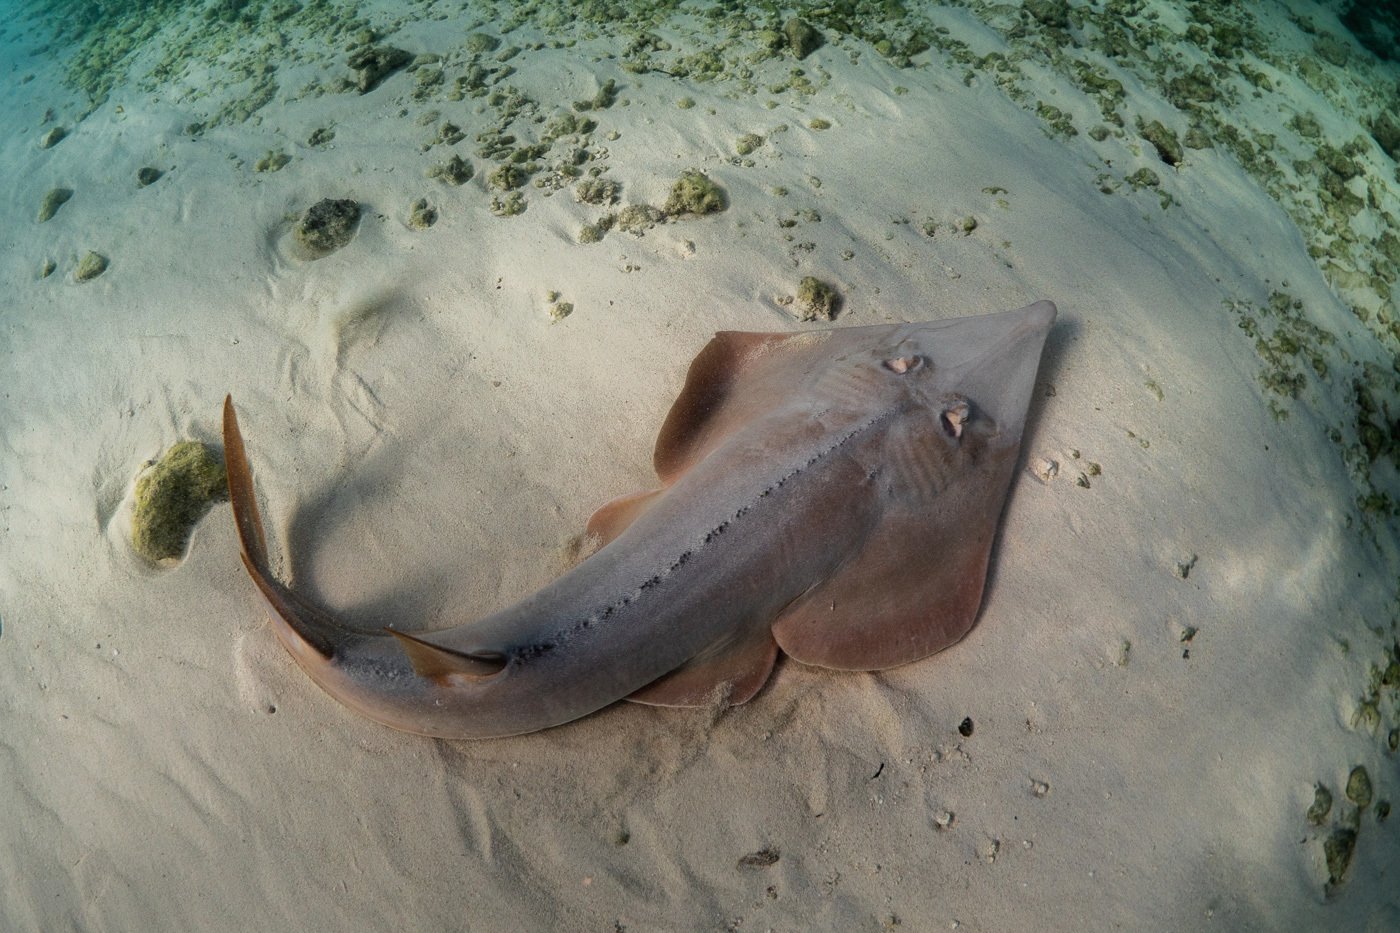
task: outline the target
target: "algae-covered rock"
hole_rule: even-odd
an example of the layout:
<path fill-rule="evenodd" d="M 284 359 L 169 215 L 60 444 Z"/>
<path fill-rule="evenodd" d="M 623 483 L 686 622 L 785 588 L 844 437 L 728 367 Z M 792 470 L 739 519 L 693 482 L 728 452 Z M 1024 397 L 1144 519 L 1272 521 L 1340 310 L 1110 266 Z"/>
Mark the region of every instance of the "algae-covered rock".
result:
<path fill-rule="evenodd" d="M 840 309 L 841 296 L 835 287 L 812 276 L 806 276 L 801 280 L 796 298 L 797 310 L 802 321 L 832 321 Z"/>
<path fill-rule="evenodd" d="M 41 267 L 40 278 L 47 278 L 53 274 L 56 271 L 57 265 L 55 261 L 51 259 L 46 259 Z"/>
<path fill-rule="evenodd" d="M 1190 148 L 1198 150 L 1202 150 L 1212 148 L 1212 142 L 1209 136 L 1199 128 L 1193 126 L 1186 134 L 1183 140 L 1185 145 Z"/>
<path fill-rule="evenodd" d="M 606 233 L 617 223 L 618 215 L 613 213 L 609 213 L 600 218 L 596 223 L 582 227 L 578 236 L 579 242 L 587 244 L 601 241 Z"/>
<path fill-rule="evenodd" d="M 279 171 L 292 161 L 292 157 L 282 150 L 267 150 L 264 155 L 255 163 L 254 170 L 258 173 L 267 173 Z"/>
<path fill-rule="evenodd" d="M 1124 179 L 1136 190 L 1141 190 L 1148 187 L 1156 187 L 1160 185 L 1160 178 L 1151 169 L 1144 167 L 1129 175 Z"/>
<path fill-rule="evenodd" d="M 460 186 L 472 178 L 474 173 L 474 169 L 469 162 L 454 154 L 450 159 L 443 163 L 431 167 L 425 171 L 426 177 L 439 179 L 445 183 L 456 186 Z"/>
<path fill-rule="evenodd" d="M 765 143 L 764 137 L 758 134 L 750 133 L 736 139 L 735 148 L 738 155 L 745 156 L 750 154 Z"/>
<path fill-rule="evenodd" d="M 47 149 L 52 147 L 64 139 L 68 134 L 68 130 L 62 126 L 55 126 L 48 131 L 41 139 L 39 144 L 41 149 Z"/>
<path fill-rule="evenodd" d="M 316 128 L 310 135 L 307 141 L 307 145 L 311 147 L 317 147 L 325 145 L 334 140 L 335 136 L 334 130 L 329 128 Z"/>
<path fill-rule="evenodd" d="M 506 193 L 504 197 L 493 195 L 489 208 L 493 214 L 499 217 L 517 216 L 525 211 L 527 207 L 522 191 L 512 190 Z"/>
<path fill-rule="evenodd" d="M 1365 766 L 1357 766 L 1351 772 L 1346 787 L 1346 794 L 1348 799 L 1363 811 L 1369 806 L 1372 800 L 1373 792 L 1371 781 Z"/>
<path fill-rule="evenodd" d="M 824 42 L 822 34 L 808 23 L 797 17 L 793 17 L 786 22 L 783 30 L 789 47 L 795 57 L 801 60 L 821 46 Z"/>
<path fill-rule="evenodd" d="M 438 218 L 438 212 L 436 208 L 431 207 L 426 199 L 420 198 L 412 203 L 408 220 L 409 225 L 417 229 L 426 229 L 434 225 Z"/>
<path fill-rule="evenodd" d="M 1181 162 L 1183 154 L 1181 144 L 1175 131 L 1168 128 L 1159 121 L 1154 120 L 1144 125 L 1140 125 L 1139 130 L 1142 137 L 1153 144 L 1163 162 L 1175 166 Z"/>
<path fill-rule="evenodd" d="M 79 282 L 85 282 L 97 277 L 104 273 L 108 267 L 109 262 L 107 258 L 90 250 L 80 261 L 75 272 L 75 280 Z"/>
<path fill-rule="evenodd" d="M 1329 884 L 1336 885 L 1341 883 L 1350 864 L 1355 849 L 1357 834 L 1353 829 L 1341 828 L 1334 831 L 1324 843 L 1324 853 L 1329 874 Z"/>
<path fill-rule="evenodd" d="M 153 167 L 147 166 L 138 170 L 137 175 L 138 184 L 142 187 L 146 187 L 154 183 L 162 177 L 164 173 L 160 170 Z"/>
<path fill-rule="evenodd" d="M 227 499 L 228 487 L 224 461 L 212 449 L 197 440 L 175 444 L 137 480 L 135 491 L 135 505 L 132 518 L 132 546 L 140 554 L 153 562 L 184 555 L 192 529 L 214 503 Z"/>
<path fill-rule="evenodd" d="M 702 172 L 692 169 L 683 172 L 681 178 L 674 184 L 663 209 L 665 214 L 673 216 L 683 214 L 703 215 L 724 210 L 727 204 L 722 189 Z"/>
<path fill-rule="evenodd" d="M 73 195 L 73 190 L 65 187 L 56 187 L 46 192 L 37 215 L 37 222 L 45 222 L 52 218 L 57 212 Z"/>
<path fill-rule="evenodd" d="M 488 187 L 499 190 L 512 191 L 525 185 L 529 178 L 530 173 L 525 167 L 508 161 L 486 176 Z"/>
<path fill-rule="evenodd" d="M 351 199 L 332 199 L 326 198 L 309 208 L 293 230 L 296 241 L 318 258 L 345 246 L 353 237 L 361 214 L 359 203 Z"/>
<path fill-rule="evenodd" d="M 483 32 L 474 32 L 465 37 L 464 48 L 471 54 L 483 54 L 493 52 L 500 46 L 501 42 L 499 38 Z"/>
<path fill-rule="evenodd" d="M 1324 34 L 1314 41 L 1313 50 L 1317 55 L 1329 63 L 1339 68 L 1345 67 L 1350 58 L 1351 51 L 1348 45 L 1330 34 Z"/>
<path fill-rule="evenodd" d="M 615 216 L 615 226 L 619 229 L 637 236 L 643 236 L 646 230 L 651 228 L 658 222 L 664 219 L 663 212 L 649 205 L 642 204 L 627 206 Z"/>
<path fill-rule="evenodd" d="M 1400 161 L 1400 122 L 1388 112 L 1383 112 L 1370 124 L 1370 131 L 1372 136 L 1384 151 L 1393 159 Z"/>
<path fill-rule="evenodd" d="M 599 177 L 582 180 L 575 187 L 576 198 L 581 202 L 597 205 L 610 205 L 616 202 L 620 193 L 621 185 L 613 180 Z"/>
<path fill-rule="evenodd" d="M 390 73 L 406 67 L 413 58 L 407 51 L 392 47 L 367 47 L 356 50 L 349 56 L 347 63 L 356 73 L 355 85 L 361 94 L 365 94 L 377 87 Z"/>
<path fill-rule="evenodd" d="M 1319 783 L 1315 788 L 1314 800 L 1306 812 L 1307 821 L 1314 825 L 1321 825 L 1330 813 L 1332 808 L 1333 798 L 1329 788 Z"/>
<path fill-rule="evenodd" d="M 1044 26 L 1062 29 L 1069 28 L 1069 6 L 1066 0 L 1024 0 L 1022 8 Z"/>

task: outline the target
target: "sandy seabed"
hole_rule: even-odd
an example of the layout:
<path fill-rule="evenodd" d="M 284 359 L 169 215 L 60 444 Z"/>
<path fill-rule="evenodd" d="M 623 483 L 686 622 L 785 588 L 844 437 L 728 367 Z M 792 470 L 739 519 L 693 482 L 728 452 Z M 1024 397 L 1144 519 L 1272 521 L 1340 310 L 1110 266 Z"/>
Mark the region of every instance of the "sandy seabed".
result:
<path fill-rule="evenodd" d="M 1309 250 L 1310 234 L 1227 147 L 1183 148 L 1175 166 L 1139 134 L 1135 116 L 1185 136 L 1192 113 L 1121 69 L 1120 127 L 1094 139 L 1101 102 L 1032 55 L 1006 83 L 984 56 L 1021 48 L 986 6 L 920 8 L 983 63 L 974 69 L 940 46 L 901 62 L 834 32 L 799 63 L 790 48 L 751 65 L 757 90 L 635 67 L 634 37 L 584 21 L 520 25 L 496 48 L 472 58 L 465 37 L 500 32 L 470 8 L 362 3 L 379 45 L 432 54 L 358 94 L 342 46 L 293 32 L 277 95 L 245 120 L 217 116 L 248 84 L 195 94 L 218 70 L 195 57 L 182 76 L 142 89 L 152 50 L 95 106 L 64 82 L 69 46 L 35 55 L 48 30 L 18 19 L 0 39 L 0 159 L 10 182 L 0 203 L 0 785 L 0 928 L 7 930 L 1400 930 L 1400 846 L 1388 808 L 1400 777 L 1388 739 L 1396 728 L 1396 524 L 1357 504 L 1394 474 L 1382 458 L 1359 488 L 1355 379 L 1394 358 Z M 315 688 L 277 644 L 243 567 L 226 503 L 198 524 L 185 558 L 157 567 L 130 548 L 131 496 L 141 468 L 183 439 L 219 445 L 224 393 L 237 401 L 280 574 L 353 625 L 434 629 L 493 612 L 557 577 L 588 514 L 612 497 L 653 486 L 650 447 L 691 359 L 716 330 L 801 330 L 796 296 L 806 275 L 836 285 L 844 300 L 834 326 L 962 317 L 1053 299 L 1058 305 L 978 624 L 960 644 L 927 660 L 878 674 L 833 673 L 784 661 L 756 699 L 733 709 L 667 710 L 620 703 L 564 728 L 479 743 L 420 739 L 358 718 Z M 1400 76 L 1353 41 L 1326 7 L 1261 3 L 1252 22 L 1279 62 L 1309 61 L 1320 30 L 1350 50 L 1329 91 L 1243 52 L 1272 82 L 1260 98 L 1238 73 L 1229 116 L 1299 157 L 1310 144 L 1289 121 L 1311 112 L 1335 141 L 1366 132 L 1353 86 Z M 724 189 L 727 209 L 579 243 L 581 228 L 631 205 L 663 205 L 676 178 L 695 167 Z M 1281 289 L 1298 301 L 1322 369 L 1294 350 L 1292 392 L 1279 392 L 1270 357 L 1243 328 Z M 489 147 L 522 146 L 567 112 L 597 124 L 542 157 L 514 216 Z M 363 213 L 350 243 L 313 261 L 295 247 L 294 221 L 321 198 L 357 200 Z M 1394 159 L 1373 145 L 1348 183 L 1377 218 L 1400 212 Z M 561 166 L 566 146 L 621 187 L 616 205 L 580 202 Z M 650 30 L 657 63 L 693 45 L 705 22 L 682 15 Z M 476 60 L 489 67 L 485 96 L 448 96 Z M 474 168 L 460 187 L 425 174 L 456 153 Z M 1152 21 L 1184 35 L 1188 9 L 1155 0 Z M 74 191 L 48 221 L 34 219 L 53 187 Z M 1327 843 L 1350 832 L 1356 847 L 1339 872 Z M 1358 766 L 1373 786 L 1365 805 L 1345 793 Z M 1318 186 L 1276 151 L 1285 184 Z M 96 278 L 75 276 L 89 251 L 109 261 Z M 1307 819 L 1321 785 L 1334 799 L 1327 815 Z M 409 220 L 420 197 L 438 216 L 427 228 Z M 579 113 L 612 80 L 616 99 Z M 1116 64 L 1075 42 L 1075 56 Z"/>

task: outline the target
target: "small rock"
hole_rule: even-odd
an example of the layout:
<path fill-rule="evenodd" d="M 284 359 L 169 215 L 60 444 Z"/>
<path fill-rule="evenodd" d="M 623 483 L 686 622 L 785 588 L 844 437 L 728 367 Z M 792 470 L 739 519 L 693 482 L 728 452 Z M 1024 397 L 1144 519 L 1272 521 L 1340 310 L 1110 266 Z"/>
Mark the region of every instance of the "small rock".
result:
<path fill-rule="evenodd" d="M 684 214 L 703 215 L 725 210 L 726 200 L 722 189 L 702 172 L 692 169 L 683 172 L 680 178 L 674 183 L 663 211 L 668 215 L 674 216 Z"/>
<path fill-rule="evenodd" d="M 1031 471 L 1044 483 L 1048 483 L 1057 476 L 1059 468 L 1058 462 L 1052 460 L 1041 458 L 1035 458 L 1031 463 Z"/>
<path fill-rule="evenodd" d="M 293 231 L 296 240 L 305 248 L 319 258 L 344 246 L 352 239 L 360 217 L 361 211 L 359 203 L 351 199 L 341 199 L 335 200 L 327 198 L 322 200 L 307 210 L 301 221 L 296 224 Z"/>
<path fill-rule="evenodd" d="M 1383 112 L 1370 124 L 1370 133 L 1384 151 L 1393 159 L 1400 161 L 1400 123 L 1387 112 Z"/>
<path fill-rule="evenodd" d="M 215 502 L 228 499 L 228 487 L 224 461 L 212 449 L 197 440 L 175 444 L 137 480 L 132 521 L 132 545 L 139 554 L 153 561 L 181 557 L 185 551 L 193 527 Z"/>
<path fill-rule="evenodd" d="M 160 170 L 153 167 L 146 166 L 138 170 L 137 175 L 137 179 L 140 186 L 145 187 L 151 185 L 162 177 L 164 173 Z"/>
<path fill-rule="evenodd" d="M 1346 787 L 1346 797 L 1364 811 L 1371 803 L 1373 794 L 1372 785 L 1367 771 L 1364 766 L 1357 766 L 1351 772 Z"/>
<path fill-rule="evenodd" d="M 806 276 L 801 280 L 796 298 L 796 303 L 801 321 L 832 321 L 839 311 L 842 303 L 841 296 L 835 287 L 810 276 Z"/>
<path fill-rule="evenodd" d="M 472 178 L 475 171 L 469 162 L 454 154 L 447 162 L 430 167 L 425 173 L 428 178 L 437 178 L 446 183 L 456 186 L 460 186 Z"/>
<path fill-rule="evenodd" d="M 434 225 L 438 217 L 438 211 L 434 208 L 430 207 L 426 199 L 420 198 L 412 203 L 408 223 L 418 229 L 426 229 Z"/>
<path fill-rule="evenodd" d="M 1334 831 L 1324 843 L 1324 853 L 1329 874 L 1329 884 L 1336 885 L 1341 884 L 1354 853 L 1356 841 L 1356 831 L 1342 827 Z"/>
<path fill-rule="evenodd" d="M 55 187 L 47 192 L 42 201 L 37 217 L 37 222 L 45 222 L 52 218 L 57 212 L 74 194 L 73 190 L 65 187 Z"/>
<path fill-rule="evenodd" d="M 361 94 L 366 94 L 375 88 L 391 73 L 408 65 L 413 57 L 406 51 L 391 46 L 362 48 L 352 53 L 347 60 L 349 67 L 356 71 L 356 86 Z"/>
<path fill-rule="evenodd" d="M 1043 25 L 1055 28 L 1064 29 L 1069 26 L 1069 6 L 1066 0 L 1024 0 L 1023 9 Z"/>
<path fill-rule="evenodd" d="M 825 42 L 822 34 L 805 21 L 797 17 L 793 17 L 787 21 L 783 29 L 789 48 L 797 59 L 801 60 L 821 46 Z"/>
<path fill-rule="evenodd" d="M 108 259 L 90 250 L 80 261 L 75 272 L 75 280 L 79 282 L 86 282 L 104 273 L 108 266 Z"/>
<path fill-rule="evenodd" d="M 777 863 L 780 857 L 778 850 L 770 847 L 742 856 L 738 861 L 737 867 L 741 869 L 752 869 L 759 870 L 768 868 Z"/>
<path fill-rule="evenodd" d="M 1331 792 L 1322 783 L 1315 786 L 1314 800 L 1306 812 L 1306 818 L 1310 824 L 1321 826 L 1331 811 L 1333 800 Z"/>
<path fill-rule="evenodd" d="M 262 158 L 255 163 L 254 170 L 258 173 L 278 172 L 291 161 L 291 156 L 280 150 L 267 150 Z"/>
<path fill-rule="evenodd" d="M 55 126 L 48 131 L 41 139 L 39 144 L 41 149 L 47 149 L 56 145 L 64 139 L 68 134 L 68 130 L 62 126 Z"/>

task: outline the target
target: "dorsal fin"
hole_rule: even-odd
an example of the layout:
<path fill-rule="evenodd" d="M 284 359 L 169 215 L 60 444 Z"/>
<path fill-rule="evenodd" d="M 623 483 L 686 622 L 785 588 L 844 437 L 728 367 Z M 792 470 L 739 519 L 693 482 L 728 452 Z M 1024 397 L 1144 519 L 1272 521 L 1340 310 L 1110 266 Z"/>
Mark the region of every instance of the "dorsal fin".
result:
<path fill-rule="evenodd" d="M 506 664 L 505 657 L 495 653 L 476 655 L 460 652 L 435 645 L 416 637 L 386 628 L 386 633 L 395 637 L 399 642 L 417 675 L 440 682 L 449 681 L 459 678 L 478 678 L 490 676 L 500 672 Z"/>

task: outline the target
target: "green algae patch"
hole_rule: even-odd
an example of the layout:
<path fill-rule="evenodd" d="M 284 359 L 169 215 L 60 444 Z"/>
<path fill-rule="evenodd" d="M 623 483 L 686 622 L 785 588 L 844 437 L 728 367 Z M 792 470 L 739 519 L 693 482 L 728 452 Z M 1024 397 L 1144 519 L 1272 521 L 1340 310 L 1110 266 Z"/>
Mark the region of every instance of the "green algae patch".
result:
<path fill-rule="evenodd" d="M 179 558 L 185 553 L 193 527 L 215 503 L 229 498 L 224 460 L 203 442 L 190 441 L 174 445 L 138 479 L 135 488 L 135 504 L 132 517 L 132 544 L 137 553 L 152 561 Z"/>
<path fill-rule="evenodd" d="M 110 264 L 107 258 L 93 251 L 88 251 L 80 261 L 74 275 L 77 282 L 86 282 L 103 274 Z"/>
<path fill-rule="evenodd" d="M 50 220 L 57 212 L 74 194 L 73 189 L 62 187 L 55 187 L 47 192 L 42 200 L 36 219 L 40 223 Z"/>
<path fill-rule="evenodd" d="M 806 276 L 800 281 L 795 303 L 801 321 L 832 321 L 839 312 L 842 300 L 836 287 L 812 276 Z"/>
<path fill-rule="evenodd" d="M 294 239 L 314 258 L 320 258 L 346 245 L 353 237 L 361 215 L 359 203 L 351 199 L 341 199 L 335 200 L 327 198 L 310 207 L 293 229 Z"/>
<path fill-rule="evenodd" d="M 724 210 L 727 204 L 723 190 L 705 174 L 698 170 L 691 169 L 683 172 L 680 178 L 673 186 L 663 210 L 666 215 L 673 216 L 686 214 L 695 215 L 704 215 Z"/>
<path fill-rule="evenodd" d="M 284 150 L 278 150 L 267 150 L 264 155 L 255 163 L 254 170 L 258 173 L 269 173 L 279 171 L 293 160 Z"/>

